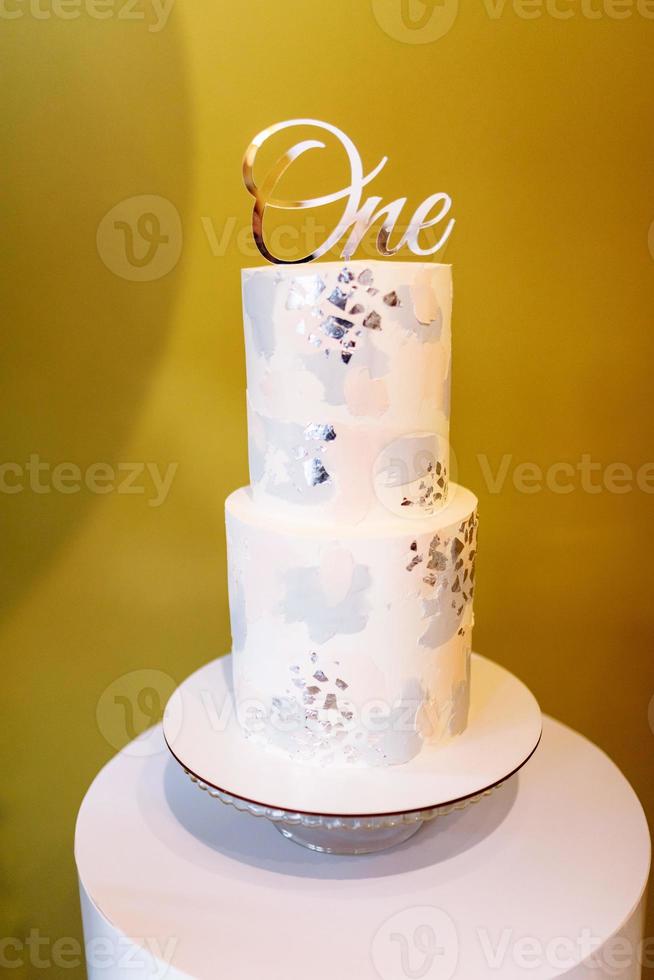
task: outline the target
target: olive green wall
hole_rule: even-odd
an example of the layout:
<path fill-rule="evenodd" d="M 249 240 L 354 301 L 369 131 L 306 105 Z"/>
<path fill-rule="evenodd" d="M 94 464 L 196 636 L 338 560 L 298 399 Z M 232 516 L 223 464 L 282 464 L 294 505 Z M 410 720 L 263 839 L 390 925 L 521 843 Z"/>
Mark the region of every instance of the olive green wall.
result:
<path fill-rule="evenodd" d="M 175 2 L 171 10 L 145 0 L 131 10 L 124 1 L 6 0 L 0 10 L 2 97 L 6 134 L 2 220 L 4 282 L 0 393 L 2 726 L 3 935 L 24 938 L 37 929 L 54 976 L 82 977 L 82 969 L 62 966 L 81 937 L 71 841 L 77 807 L 93 775 L 130 736 L 154 719 L 171 686 L 199 665 L 229 648 L 222 500 L 247 478 L 239 268 L 256 262 L 245 240 L 250 203 L 240 181 L 240 155 L 251 136 L 274 121 L 303 115 L 330 120 L 355 139 L 368 169 L 386 152 L 391 161 L 371 192 L 418 201 L 437 189 L 452 193 L 457 226 L 443 256 L 455 270 L 453 433 L 460 479 L 480 495 L 482 526 L 475 647 L 518 673 L 533 687 L 545 710 L 585 733 L 615 758 L 654 817 L 653 586 L 649 539 L 654 498 L 652 387 L 654 271 L 654 128 L 652 124 L 654 5 L 643 0 L 565 0 L 523 3 L 445 0 L 432 12 L 415 0 L 402 21 L 402 0 L 250 0 L 249 4 Z M 44 974 L 25 949 L 15 978 Z M 329 153 L 325 165 L 332 188 L 347 179 Z"/>

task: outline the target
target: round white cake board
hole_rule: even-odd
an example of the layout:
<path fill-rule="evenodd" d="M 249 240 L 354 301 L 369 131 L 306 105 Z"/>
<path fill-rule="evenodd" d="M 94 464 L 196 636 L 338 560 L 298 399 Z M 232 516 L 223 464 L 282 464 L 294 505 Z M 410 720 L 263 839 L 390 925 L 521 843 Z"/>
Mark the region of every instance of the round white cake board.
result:
<path fill-rule="evenodd" d="M 292 759 L 277 751 L 268 751 L 245 738 L 237 719 L 231 681 L 231 656 L 223 657 L 202 667 L 183 682 L 166 707 L 163 726 L 166 741 L 177 762 L 203 785 L 232 797 L 264 807 L 317 816 L 354 817 L 414 813 L 466 801 L 505 781 L 525 764 L 537 747 L 543 730 L 539 705 L 527 687 L 507 670 L 478 655 L 473 655 L 469 722 L 465 732 L 442 745 L 426 745 L 416 757 L 402 765 L 374 768 L 321 767 Z"/>

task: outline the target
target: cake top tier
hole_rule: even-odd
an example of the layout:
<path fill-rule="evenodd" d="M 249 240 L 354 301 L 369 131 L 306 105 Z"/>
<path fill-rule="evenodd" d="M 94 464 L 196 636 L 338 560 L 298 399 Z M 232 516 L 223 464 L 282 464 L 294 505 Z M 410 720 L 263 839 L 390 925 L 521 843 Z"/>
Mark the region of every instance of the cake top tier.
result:
<path fill-rule="evenodd" d="M 242 272 L 248 395 L 251 482 L 256 496 L 287 505 L 312 505 L 315 517 L 356 522 L 369 514 L 372 505 L 375 460 L 404 439 L 423 458 L 426 447 L 432 456 L 430 474 L 442 486 L 431 489 L 427 506 L 445 503 L 448 456 L 452 286 L 451 266 L 430 263 L 359 260 L 247 269 Z M 392 509 L 407 497 L 401 487 L 393 496 Z M 413 482 L 423 474 L 408 471 L 406 482 Z"/>

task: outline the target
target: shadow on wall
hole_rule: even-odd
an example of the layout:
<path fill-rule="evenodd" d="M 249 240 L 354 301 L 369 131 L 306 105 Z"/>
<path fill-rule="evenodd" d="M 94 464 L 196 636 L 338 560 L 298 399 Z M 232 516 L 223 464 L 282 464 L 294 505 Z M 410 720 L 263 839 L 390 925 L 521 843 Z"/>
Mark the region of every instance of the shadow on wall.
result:
<path fill-rule="evenodd" d="M 4 618 L 76 526 L 110 480 L 105 464 L 114 464 L 137 417 L 170 328 L 182 256 L 182 217 L 188 199 L 192 152 L 183 49 L 175 16 L 156 34 L 142 22 L 119 23 L 109 20 L 39 20 L 27 15 L 4 26 L 4 115 L 13 138 L 4 155 L 11 204 L 5 204 L 3 222 L 10 253 L 4 259 L 7 288 L 0 377 L 0 531 L 5 559 L 0 570 L 0 619 Z"/>

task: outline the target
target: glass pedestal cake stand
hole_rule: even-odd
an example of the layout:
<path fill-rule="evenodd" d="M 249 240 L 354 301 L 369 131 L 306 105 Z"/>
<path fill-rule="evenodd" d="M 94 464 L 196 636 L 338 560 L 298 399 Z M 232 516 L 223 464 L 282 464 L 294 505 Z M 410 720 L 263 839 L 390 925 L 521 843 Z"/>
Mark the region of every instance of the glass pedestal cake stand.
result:
<path fill-rule="evenodd" d="M 285 838 L 316 851 L 340 854 L 364 854 L 391 848 L 411 838 L 425 822 L 478 802 L 516 773 L 529 759 L 540 742 L 542 723 L 540 708 L 528 688 L 507 670 L 478 655 L 473 655 L 470 717 L 466 732 L 439 746 L 425 746 L 415 758 L 403 765 L 365 769 L 312 766 L 260 747 L 244 738 L 236 716 L 231 681 L 231 656 L 225 656 L 202 667 L 182 683 L 166 706 L 163 723 L 165 740 L 173 756 L 199 788 L 221 802 L 273 823 Z"/>
<path fill-rule="evenodd" d="M 367 854 L 393 847 L 409 839 L 427 822 L 455 811 L 461 810 L 491 794 L 494 789 L 487 789 L 483 793 L 455 803 L 409 813 L 353 817 L 316 815 L 288 811 L 254 803 L 233 796 L 206 784 L 185 769 L 194 784 L 210 796 L 241 811 L 269 820 L 284 837 L 309 849 L 325 853 L 348 854 Z"/>

